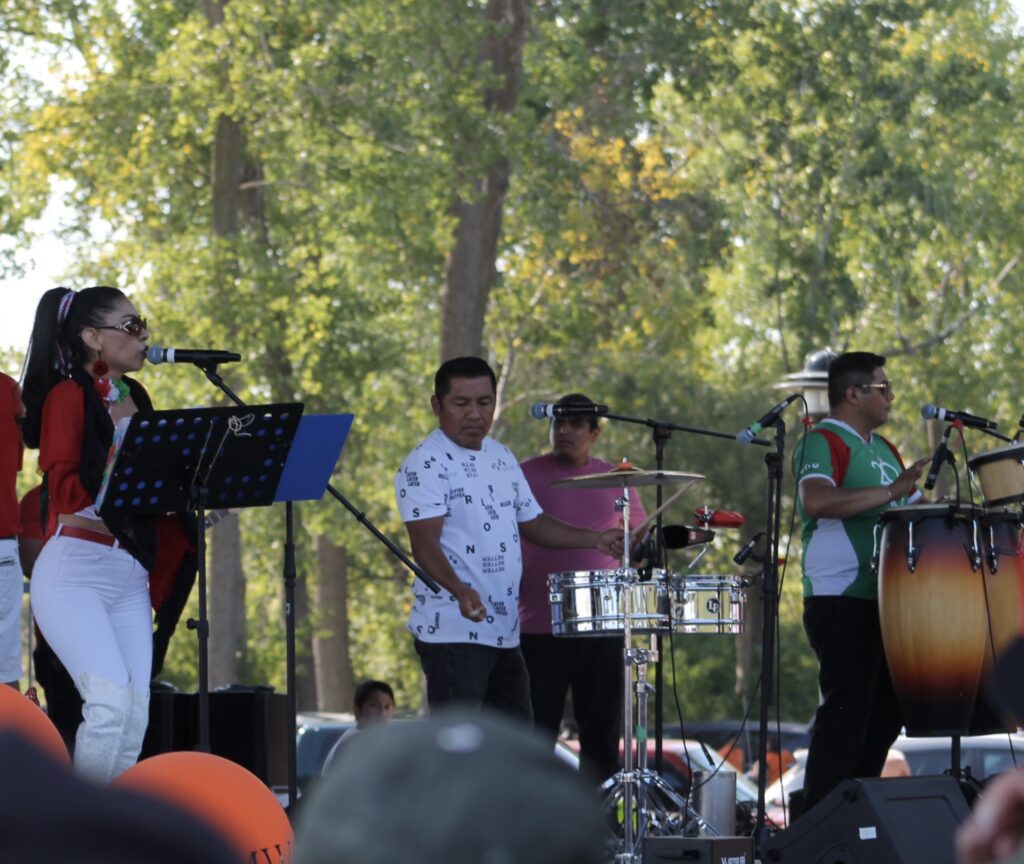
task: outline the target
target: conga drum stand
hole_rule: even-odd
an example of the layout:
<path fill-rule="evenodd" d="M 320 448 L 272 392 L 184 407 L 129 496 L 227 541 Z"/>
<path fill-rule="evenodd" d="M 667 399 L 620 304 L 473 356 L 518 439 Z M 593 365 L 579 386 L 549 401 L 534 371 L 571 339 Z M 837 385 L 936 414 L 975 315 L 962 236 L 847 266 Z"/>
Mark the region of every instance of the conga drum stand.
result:
<path fill-rule="evenodd" d="M 625 667 L 624 682 L 623 760 L 622 769 L 602 786 L 605 805 L 615 825 L 621 811 L 622 831 L 616 835 L 614 861 L 618 864 L 641 864 L 644 838 L 650 836 L 682 835 L 689 828 L 706 834 L 717 835 L 717 831 L 700 817 L 693 808 L 653 771 L 647 767 L 647 700 L 652 688 L 647 679 L 647 664 L 657 661 L 656 635 L 650 634 L 648 648 L 634 648 L 632 644 L 632 597 L 631 582 L 638 579 L 637 571 L 629 568 L 629 489 L 624 487 L 623 494 L 616 502 L 616 510 L 623 513 L 624 531 L 623 569 L 627 583 L 623 586 L 624 632 L 623 662 Z M 637 755 L 635 766 L 633 760 L 634 730 L 633 699 L 636 695 L 636 731 Z"/>

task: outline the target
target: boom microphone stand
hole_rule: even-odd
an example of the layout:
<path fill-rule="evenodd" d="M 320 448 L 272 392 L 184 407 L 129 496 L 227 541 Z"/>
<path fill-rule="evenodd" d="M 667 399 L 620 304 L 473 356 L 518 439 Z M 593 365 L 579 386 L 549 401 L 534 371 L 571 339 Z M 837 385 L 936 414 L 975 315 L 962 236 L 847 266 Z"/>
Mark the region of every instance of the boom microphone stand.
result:
<path fill-rule="evenodd" d="M 294 606 L 296 570 L 293 516 L 293 501 L 285 501 L 286 533 L 283 572 L 285 592 L 287 720 L 288 809 L 291 813 L 298 800 L 296 736 L 297 710 L 296 677 L 296 639 Z M 364 514 L 356 508 L 331 485 L 327 484 L 326 490 L 350 512 L 379 541 L 434 593 L 439 593 L 440 587 L 395 544 L 375 527 Z M 232 391 L 219 374 L 215 363 L 195 363 L 210 381 L 240 407 L 245 407 L 245 403 Z"/>
<path fill-rule="evenodd" d="M 755 849 L 759 857 L 768 838 L 765 817 L 765 793 L 767 782 L 767 750 L 769 707 L 774 695 L 773 665 L 776 648 L 775 632 L 779 594 L 778 583 L 778 568 L 781 525 L 781 501 L 782 477 L 785 447 L 785 424 L 780 415 L 775 421 L 775 449 L 764 457 L 768 470 L 766 494 L 767 508 L 765 527 L 765 551 L 762 563 L 762 651 L 758 754 L 757 803 L 757 826 L 755 830 Z"/>

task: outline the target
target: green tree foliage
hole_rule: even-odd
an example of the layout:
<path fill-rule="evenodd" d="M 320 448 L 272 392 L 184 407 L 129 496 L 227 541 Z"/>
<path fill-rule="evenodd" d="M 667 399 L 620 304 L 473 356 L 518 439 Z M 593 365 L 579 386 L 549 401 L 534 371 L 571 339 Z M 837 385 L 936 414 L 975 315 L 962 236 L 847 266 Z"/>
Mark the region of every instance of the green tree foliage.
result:
<path fill-rule="evenodd" d="M 250 402 L 303 400 L 310 412 L 352 410 L 357 416 L 335 485 L 387 533 L 405 543 L 392 499 L 391 476 L 402 457 L 434 424 L 426 399 L 441 340 L 442 299 L 460 217 L 486 199 L 500 204 L 502 227 L 489 272 L 484 345 L 501 372 L 501 407 L 495 433 L 523 457 L 545 447 L 544 426 L 526 419 L 529 401 L 581 389 L 622 413 L 733 434 L 775 401 L 772 386 L 814 347 L 865 348 L 888 354 L 898 397 L 889 434 L 910 457 L 927 452 L 930 431 L 915 416 L 921 402 L 940 401 L 1011 420 L 1019 415 L 1020 266 L 1021 149 L 1014 132 L 1021 110 L 1021 41 L 1001 0 L 666 2 L 538 0 L 515 7 L 528 17 L 517 98 L 498 112 L 489 100 L 504 82 L 480 51 L 502 33 L 483 0 L 229 1 L 217 27 L 194 5 L 171 2 L 8 3 L 0 5 L 0 22 L 56 61 L 32 81 L 5 50 L 0 57 L 7 87 L 0 105 L 0 226 L 13 239 L 59 178 L 78 219 L 69 236 L 82 278 L 131 286 L 164 344 L 222 345 L 243 349 L 248 362 L 228 370 L 228 383 Z M 403 627 L 410 577 L 334 501 L 300 506 L 299 561 L 303 577 L 315 582 L 314 537 L 325 536 L 348 552 L 352 662 L 356 676 L 392 677 L 402 707 L 420 704 L 418 669 Z M 689 523 L 696 505 L 742 510 L 748 518 L 742 532 L 721 532 L 698 571 L 731 575 L 731 553 L 764 522 L 764 449 L 676 430 L 664 448 L 665 467 L 707 475 L 668 515 Z M 676 637 L 672 644 L 680 695 L 690 716 L 739 715 L 756 698 L 758 609 L 752 597 L 744 645 L 728 637 Z M 241 665 L 249 681 L 284 684 L 281 609 L 282 515 L 276 508 L 242 515 L 249 644 Z M 782 706 L 785 718 L 807 719 L 816 701 L 813 663 L 799 625 L 798 540 L 785 528 L 788 567 L 781 605 Z M 238 131 L 237 232 L 215 232 L 215 152 L 223 117 Z M 161 405 L 208 404 L 219 398 L 203 380 L 180 369 L 156 369 L 145 376 Z M 607 423 L 601 454 L 654 466 L 650 428 Z M 190 684 L 193 639 L 178 637 L 169 664 L 176 682 Z M 497 165 L 507 172 L 507 191 L 489 200 L 480 182 Z M 302 624 L 306 642 L 319 624 L 315 608 Z M 794 447 L 801 427 L 791 419 L 787 445 Z"/>

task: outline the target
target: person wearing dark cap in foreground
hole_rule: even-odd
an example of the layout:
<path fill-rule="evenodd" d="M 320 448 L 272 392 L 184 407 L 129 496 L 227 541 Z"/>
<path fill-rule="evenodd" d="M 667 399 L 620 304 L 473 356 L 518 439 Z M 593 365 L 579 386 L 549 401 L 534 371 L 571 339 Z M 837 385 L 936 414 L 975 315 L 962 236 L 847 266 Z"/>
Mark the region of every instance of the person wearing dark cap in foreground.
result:
<path fill-rule="evenodd" d="M 448 708 L 423 721 L 382 725 L 361 733 L 360 746 L 344 749 L 330 774 L 316 790 L 300 814 L 296 843 L 296 860 L 302 864 L 392 864 L 411 860 L 419 864 L 598 864 L 605 861 L 605 828 L 597 795 L 530 729 L 486 710 L 471 714 Z"/>

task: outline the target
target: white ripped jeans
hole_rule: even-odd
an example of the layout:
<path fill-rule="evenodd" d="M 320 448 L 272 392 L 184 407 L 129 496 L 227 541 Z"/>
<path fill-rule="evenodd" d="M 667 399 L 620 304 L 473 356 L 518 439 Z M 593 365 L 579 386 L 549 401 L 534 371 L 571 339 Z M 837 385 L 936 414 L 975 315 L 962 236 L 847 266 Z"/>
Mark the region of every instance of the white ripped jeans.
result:
<path fill-rule="evenodd" d="M 147 571 L 124 549 L 57 535 L 47 540 L 34 567 L 31 582 L 31 607 L 42 634 L 68 671 L 84 701 L 83 720 L 76 737 L 75 769 L 98 781 L 108 781 L 137 761 L 148 720 L 148 708 L 152 653 L 152 620 Z"/>

